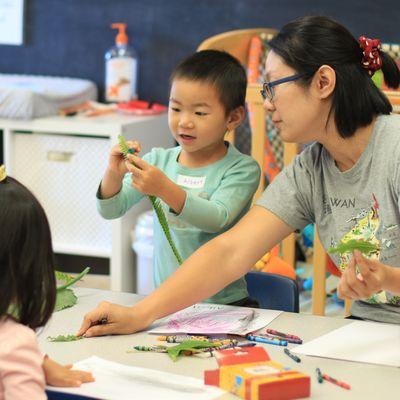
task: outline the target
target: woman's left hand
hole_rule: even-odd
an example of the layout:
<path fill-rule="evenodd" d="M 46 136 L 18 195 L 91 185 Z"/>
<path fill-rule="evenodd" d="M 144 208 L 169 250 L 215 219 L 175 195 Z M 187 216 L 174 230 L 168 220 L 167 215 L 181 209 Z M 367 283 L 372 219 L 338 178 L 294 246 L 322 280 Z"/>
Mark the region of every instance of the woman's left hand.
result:
<path fill-rule="evenodd" d="M 338 287 L 338 296 L 343 299 L 347 299 L 356 300 L 365 299 L 385 288 L 389 270 L 391 267 L 382 263 L 377 260 L 369 260 L 362 255 L 360 251 L 355 250 L 353 254 L 353 258 L 350 260 L 348 268 L 343 272 Z M 359 275 L 356 271 L 357 266 L 359 270 Z"/>
<path fill-rule="evenodd" d="M 46 356 L 42 366 L 45 374 L 46 384 L 51 386 L 64 387 L 78 387 L 83 383 L 92 382 L 95 380 L 91 373 L 89 372 L 77 370 L 72 370 L 72 364 L 64 366 L 59 364 L 53 360 Z"/>

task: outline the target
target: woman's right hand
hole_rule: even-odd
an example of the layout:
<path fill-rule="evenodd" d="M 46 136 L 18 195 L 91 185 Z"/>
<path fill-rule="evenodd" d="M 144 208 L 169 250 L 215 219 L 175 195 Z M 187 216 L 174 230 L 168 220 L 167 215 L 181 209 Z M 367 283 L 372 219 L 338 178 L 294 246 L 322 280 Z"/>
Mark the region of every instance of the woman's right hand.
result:
<path fill-rule="evenodd" d="M 125 164 L 125 159 L 118 144 L 113 146 L 110 152 L 108 169 L 113 173 L 123 177 L 128 171 L 128 170 Z M 135 154 L 141 152 L 141 147 L 139 142 L 135 141 L 128 141 L 126 142 L 130 150 L 131 149 L 134 150 Z"/>
<path fill-rule="evenodd" d="M 130 334 L 147 328 L 153 321 L 149 319 L 147 315 L 143 315 L 134 307 L 123 306 L 105 301 L 102 301 L 96 308 L 85 315 L 83 322 L 77 336 L 82 336 L 89 337 L 116 334 Z"/>

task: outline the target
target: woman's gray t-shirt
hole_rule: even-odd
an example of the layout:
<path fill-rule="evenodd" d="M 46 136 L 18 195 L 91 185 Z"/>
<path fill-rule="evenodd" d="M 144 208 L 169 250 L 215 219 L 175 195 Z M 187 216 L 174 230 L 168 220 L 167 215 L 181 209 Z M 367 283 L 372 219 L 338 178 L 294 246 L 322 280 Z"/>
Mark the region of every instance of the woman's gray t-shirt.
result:
<path fill-rule="evenodd" d="M 320 239 L 326 250 L 342 241 L 345 242 L 351 239 L 361 239 L 375 243 L 380 250 L 375 250 L 366 256 L 372 259 L 379 259 L 381 263 L 400 268 L 400 216 L 399 205 L 400 183 L 400 115 L 384 115 L 377 118 L 368 145 L 355 165 L 349 170 L 342 172 L 338 169 L 333 159 L 321 144 L 316 143 L 308 147 L 296 157 L 292 164 L 283 170 L 267 188 L 256 204 L 265 207 L 296 230 L 301 229 L 310 223 L 316 223 Z M 371 320 L 392 323 L 400 323 L 400 297 L 383 290 L 365 301 L 354 301 L 351 311 L 352 315 Z M 351 252 L 340 255 L 335 254 L 330 257 L 341 270 L 347 267 Z"/>

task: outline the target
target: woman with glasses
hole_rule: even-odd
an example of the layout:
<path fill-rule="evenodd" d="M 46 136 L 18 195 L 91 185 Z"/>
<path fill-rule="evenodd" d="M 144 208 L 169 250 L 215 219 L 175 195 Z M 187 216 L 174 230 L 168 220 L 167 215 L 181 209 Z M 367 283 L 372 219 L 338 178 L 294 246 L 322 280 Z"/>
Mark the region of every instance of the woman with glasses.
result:
<path fill-rule="evenodd" d="M 380 49 L 380 42 L 362 37 L 357 41 L 346 28 L 326 17 L 311 16 L 298 19 L 286 25 L 270 43 L 271 50 L 266 61 L 266 82 L 263 86 L 264 105 L 285 142 L 315 143 L 308 147 L 270 184 L 256 204 L 236 226 L 206 244 L 185 261 L 179 269 L 152 294 L 130 308 L 104 302 L 86 316 L 79 333 L 91 336 L 114 333 L 129 333 L 145 328 L 155 320 L 206 298 L 248 272 L 258 259 L 293 231 L 301 229 L 310 223 L 316 223 L 321 241 L 326 249 L 333 247 L 336 252 L 330 256 L 343 272 L 338 289 L 340 297 L 355 300 L 351 311 L 354 318 L 400 324 L 400 117 L 391 114 L 392 107 L 385 95 L 376 87 L 371 78 L 376 71 L 382 74 L 387 86 L 394 88 L 399 87 L 400 71 L 394 60 Z M 108 322 L 100 326 L 97 322 L 104 319 Z"/>

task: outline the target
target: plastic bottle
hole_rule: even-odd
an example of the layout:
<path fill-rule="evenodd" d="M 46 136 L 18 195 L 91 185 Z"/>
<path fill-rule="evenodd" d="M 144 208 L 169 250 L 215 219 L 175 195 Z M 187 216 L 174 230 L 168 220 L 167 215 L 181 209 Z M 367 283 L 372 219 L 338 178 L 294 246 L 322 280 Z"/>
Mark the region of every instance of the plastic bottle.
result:
<path fill-rule="evenodd" d="M 115 39 L 115 45 L 106 52 L 105 57 L 106 70 L 105 83 L 105 98 L 107 102 L 126 102 L 137 98 L 137 74 L 138 66 L 137 55 L 133 48 L 128 46 L 128 37 L 126 33 L 126 23 L 112 23 L 111 28 L 120 30 Z"/>

